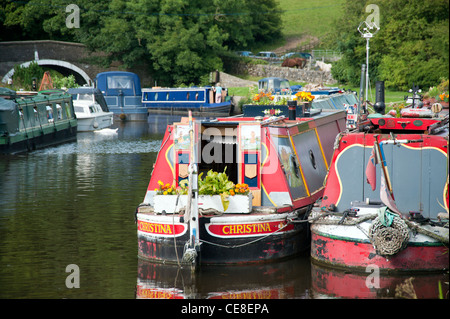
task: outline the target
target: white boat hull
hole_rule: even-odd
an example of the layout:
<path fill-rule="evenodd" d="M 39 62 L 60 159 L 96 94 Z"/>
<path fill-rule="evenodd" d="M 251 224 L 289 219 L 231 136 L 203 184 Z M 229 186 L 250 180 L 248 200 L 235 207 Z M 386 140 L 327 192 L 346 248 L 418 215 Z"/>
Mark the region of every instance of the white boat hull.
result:
<path fill-rule="evenodd" d="M 81 132 L 94 131 L 99 130 L 110 127 L 113 123 L 113 112 L 109 112 L 101 115 L 97 115 L 92 117 L 77 117 L 78 123 L 78 131 Z"/>

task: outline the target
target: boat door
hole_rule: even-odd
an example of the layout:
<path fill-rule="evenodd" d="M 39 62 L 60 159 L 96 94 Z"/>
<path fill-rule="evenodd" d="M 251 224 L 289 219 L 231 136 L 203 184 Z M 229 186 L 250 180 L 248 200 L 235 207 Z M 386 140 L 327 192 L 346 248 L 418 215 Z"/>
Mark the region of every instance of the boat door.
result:
<path fill-rule="evenodd" d="M 248 123 L 240 123 L 238 127 L 238 151 L 239 173 L 238 182 L 247 184 L 253 195 L 253 200 L 252 202 L 253 206 L 261 206 L 261 124 L 258 122 L 250 122 Z"/>
<path fill-rule="evenodd" d="M 176 123 L 174 126 L 174 144 L 175 180 L 177 185 L 181 184 L 188 181 L 189 171 L 189 166 L 191 149 L 191 144 L 189 128 L 189 123 Z M 199 160 L 198 153 L 198 134 L 194 134 L 194 152 L 198 155 L 193 157 L 196 158 L 197 164 Z M 199 132 L 199 124 L 194 122 L 195 128 L 195 132 Z"/>

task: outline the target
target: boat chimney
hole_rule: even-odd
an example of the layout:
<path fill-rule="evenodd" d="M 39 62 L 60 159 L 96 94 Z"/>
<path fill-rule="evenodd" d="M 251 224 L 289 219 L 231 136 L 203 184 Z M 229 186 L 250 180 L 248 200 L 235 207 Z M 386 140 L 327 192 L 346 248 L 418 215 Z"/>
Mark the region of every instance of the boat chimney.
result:
<path fill-rule="evenodd" d="M 377 81 L 376 84 L 376 102 L 374 106 L 374 110 L 378 113 L 383 114 L 385 114 L 385 98 L 384 81 Z"/>
<path fill-rule="evenodd" d="M 297 101 L 288 101 L 287 104 L 288 106 L 289 120 L 296 120 L 296 113 Z"/>

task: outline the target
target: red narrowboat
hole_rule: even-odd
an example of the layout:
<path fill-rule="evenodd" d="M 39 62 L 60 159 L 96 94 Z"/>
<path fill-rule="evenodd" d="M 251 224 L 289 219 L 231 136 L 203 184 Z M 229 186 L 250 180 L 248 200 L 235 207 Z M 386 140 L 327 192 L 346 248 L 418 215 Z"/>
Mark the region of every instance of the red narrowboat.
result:
<path fill-rule="evenodd" d="M 310 235 L 307 217 L 314 203 L 322 196 L 324 187 L 323 183 L 331 160 L 332 150 L 336 135 L 346 128 L 346 112 L 342 110 L 322 110 L 307 118 L 294 117 L 290 120 L 284 117 L 248 117 L 242 116 L 201 120 L 190 117 L 168 126 L 159 151 L 143 203 L 138 206 L 136 213 L 138 244 L 138 256 L 143 259 L 157 262 L 194 265 L 207 264 L 239 264 L 269 262 L 308 251 L 310 244 Z M 220 188 L 222 193 L 215 196 L 210 192 L 202 193 L 206 187 Z"/>
<path fill-rule="evenodd" d="M 364 270 L 368 267 L 377 267 L 382 271 L 442 271 L 449 268 L 448 244 L 449 240 L 448 217 L 449 198 L 448 147 L 448 112 L 442 112 L 440 105 L 434 105 L 432 109 L 407 107 L 396 117 L 384 114 L 384 94 L 379 101 L 377 88 L 377 101 L 379 113 L 367 116 L 362 110 L 358 127 L 354 130 L 340 133 L 336 140 L 335 148 L 326 182 L 323 198 L 316 204 L 310 217 L 312 238 L 311 253 L 313 261 L 334 267 Z"/>

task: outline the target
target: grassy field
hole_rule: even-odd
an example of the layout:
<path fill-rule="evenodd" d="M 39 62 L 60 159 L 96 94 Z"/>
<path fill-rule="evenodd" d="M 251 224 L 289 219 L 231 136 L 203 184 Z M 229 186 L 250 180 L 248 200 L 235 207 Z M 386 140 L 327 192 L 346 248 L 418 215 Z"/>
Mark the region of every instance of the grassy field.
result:
<path fill-rule="evenodd" d="M 305 36 L 311 36 L 320 39 L 328 35 L 333 34 L 334 30 L 333 25 L 334 21 L 344 14 L 343 7 L 345 0 L 278 0 L 281 10 L 283 10 L 282 17 L 283 25 L 282 27 L 285 38 L 260 48 L 252 48 L 254 52 L 265 50 L 272 50 L 286 43 L 286 40 L 292 38 L 301 38 Z M 390 103 L 394 102 L 401 103 L 408 92 L 389 91 L 385 90 L 385 99 L 386 103 Z M 228 88 L 230 95 L 245 96 L 249 96 L 249 92 L 248 88 L 237 87 L 235 88 Z M 375 101 L 375 88 L 369 89 L 369 100 Z M 242 78 L 253 81 L 258 81 L 260 78 L 246 76 Z M 359 87 L 352 87 L 344 86 L 345 88 L 350 89 L 359 93 Z M 307 83 L 298 83 L 290 81 L 291 85 L 299 84 L 304 85 Z M 329 84 L 335 86 L 340 86 L 337 84 Z"/>
<path fill-rule="evenodd" d="M 283 11 L 282 15 L 283 27 L 283 34 L 287 37 L 299 37 L 306 34 L 320 38 L 328 33 L 333 32 L 330 26 L 336 18 L 340 17 L 343 13 L 342 6 L 345 1 L 341 0 L 279 0 L 280 7 Z"/>
<path fill-rule="evenodd" d="M 282 31 L 285 36 L 271 43 L 267 43 L 260 46 L 258 45 L 248 49 L 254 52 L 263 51 L 272 51 L 286 44 L 289 39 L 299 39 L 307 36 L 311 36 L 318 39 L 322 39 L 328 35 L 332 35 L 334 31 L 333 22 L 344 13 L 342 8 L 345 0 L 278 0 L 280 8 L 282 12 L 281 16 L 282 20 Z M 320 45 L 315 48 L 321 48 Z"/>

